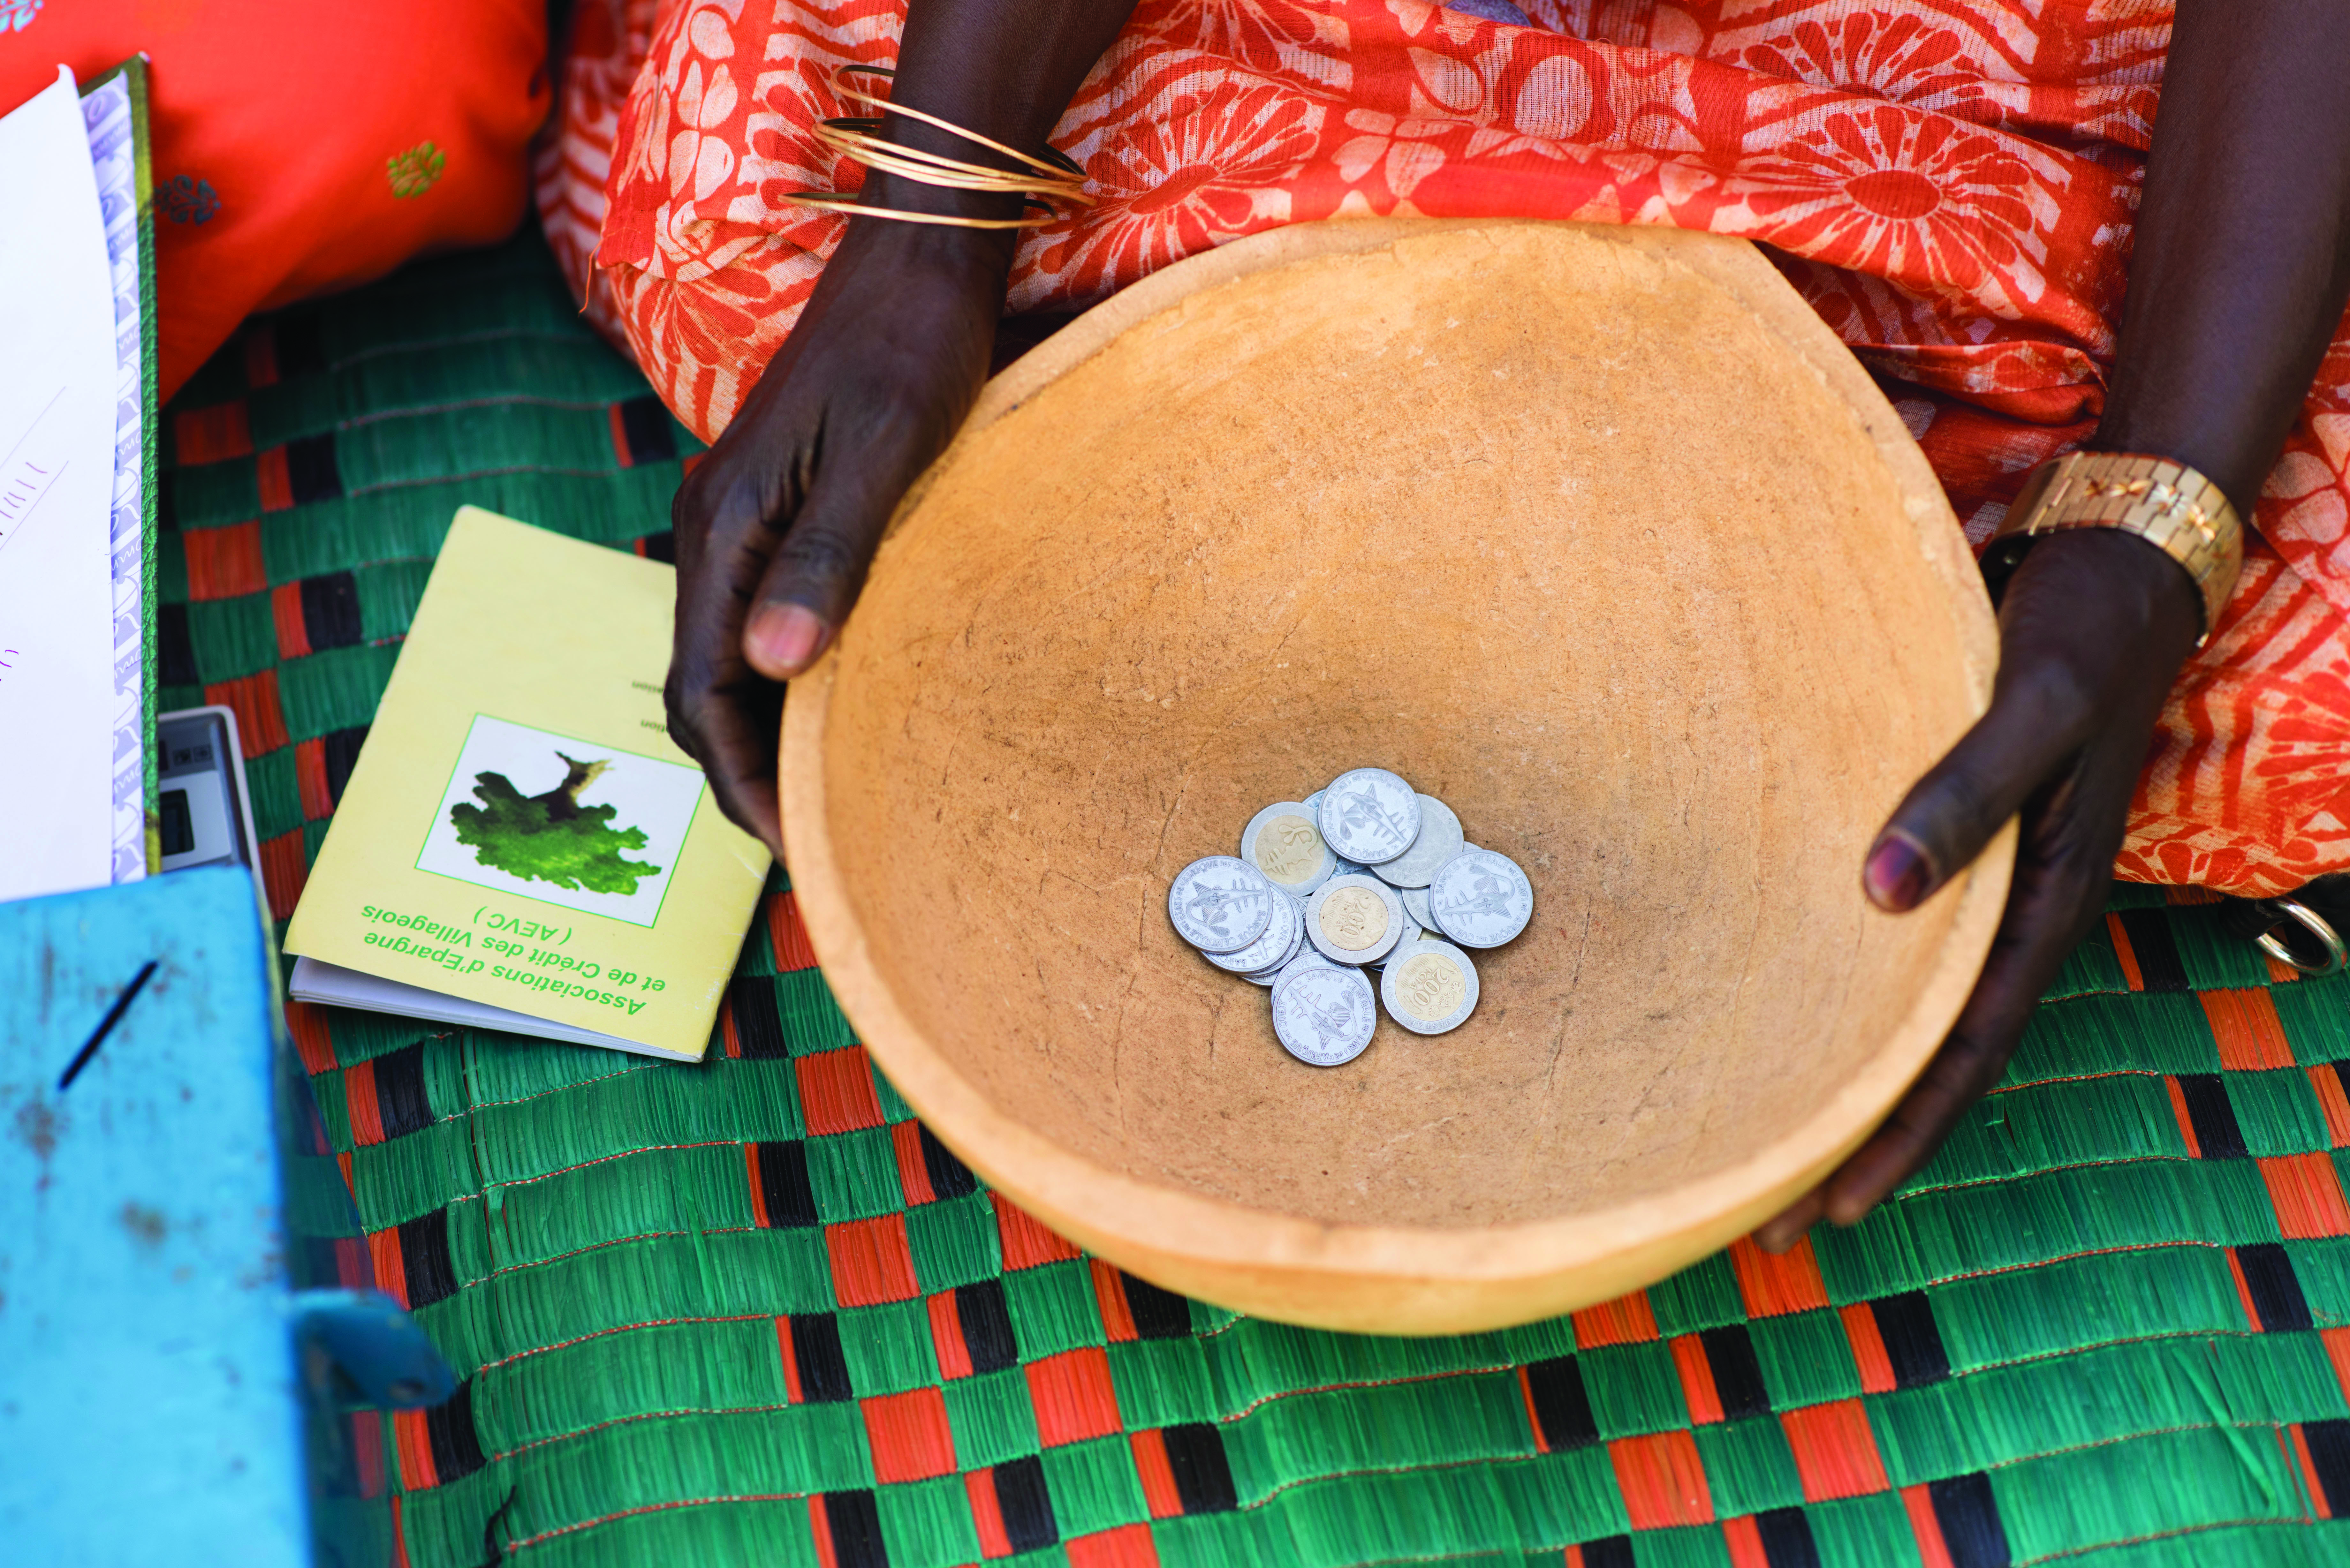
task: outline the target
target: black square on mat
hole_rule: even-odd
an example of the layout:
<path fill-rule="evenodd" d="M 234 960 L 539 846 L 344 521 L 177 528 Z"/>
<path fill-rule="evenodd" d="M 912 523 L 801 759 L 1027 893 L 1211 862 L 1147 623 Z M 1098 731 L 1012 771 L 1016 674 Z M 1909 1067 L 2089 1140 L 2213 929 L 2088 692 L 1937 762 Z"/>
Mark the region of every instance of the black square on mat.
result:
<path fill-rule="evenodd" d="M 1236 1490 L 1221 1432 L 1212 1423 L 1184 1423 L 1162 1428 L 1161 1438 L 1185 1515 L 1232 1511 L 1237 1507 Z"/>
<path fill-rule="evenodd" d="M 729 981 L 727 1003 L 733 1024 L 737 1047 L 743 1059 L 786 1059 L 789 1055 L 778 1012 L 773 976 L 742 976 Z"/>
<path fill-rule="evenodd" d="M 918 1123 L 918 1140 L 925 1169 L 934 1198 L 941 1200 L 968 1195 L 977 1189 L 976 1180 L 970 1169 L 924 1127 Z"/>
<path fill-rule="evenodd" d="M 1940 1382 L 1950 1376 L 1947 1355 L 1928 1295 L 1921 1290 L 1877 1298 L 1868 1303 L 1898 1387 L 1907 1388 Z"/>
<path fill-rule="evenodd" d="M 815 1202 L 804 1144 L 797 1140 L 759 1142 L 754 1145 L 756 1167 L 766 1225 L 771 1228 L 811 1229 L 820 1223 Z"/>
<path fill-rule="evenodd" d="M 398 1235 L 409 1306 L 412 1310 L 428 1306 L 454 1294 L 458 1287 L 448 1234 L 448 1210 L 444 1207 L 399 1225 Z"/>
<path fill-rule="evenodd" d="M 1772 1407 L 1748 1325 L 1741 1323 L 1701 1331 L 1700 1335 L 1725 1418 L 1732 1420 L 1770 1413 Z"/>
<path fill-rule="evenodd" d="M 1016 1338 L 1008 1312 L 1007 1297 L 1001 1278 L 991 1278 L 954 1288 L 955 1305 L 966 1351 L 974 1375 L 992 1373 L 1014 1365 L 1018 1360 Z"/>
<path fill-rule="evenodd" d="M 471 1403 L 471 1378 L 461 1384 L 449 1400 L 426 1411 L 427 1435 L 437 1479 L 443 1485 L 482 1469 L 486 1462 L 480 1447 Z"/>
<path fill-rule="evenodd" d="M 1801 1507 L 1788 1507 L 1761 1511 L 1754 1519 L 1769 1568 L 1821 1568 L 1821 1560 L 1806 1516 Z"/>
<path fill-rule="evenodd" d="M 288 441 L 285 450 L 289 491 L 294 504 L 302 504 L 340 497 L 345 493 L 337 459 L 334 434 L 330 431 Z"/>
<path fill-rule="evenodd" d="M 356 645 L 362 640 L 361 615 L 354 575 L 347 570 L 302 579 L 297 587 L 305 634 L 312 652 Z"/>
<path fill-rule="evenodd" d="M 1015 1553 L 1054 1545 L 1060 1538 L 1040 1458 L 1029 1456 L 997 1463 L 993 1471 L 998 1508 L 1007 1541 Z"/>
<path fill-rule="evenodd" d="M 837 1568 L 888 1568 L 889 1560 L 880 1527 L 876 1499 L 872 1490 L 862 1490 L 822 1494 L 825 1519 L 832 1547 L 832 1560 Z"/>
<path fill-rule="evenodd" d="M 1165 1290 L 1121 1271 L 1120 1276 L 1129 1312 L 1139 1336 L 1144 1340 L 1188 1337 L 1192 1332 L 1189 1298 Z"/>
<path fill-rule="evenodd" d="M 380 1125 L 386 1139 L 406 1136 L 431 1127 L 435 1119 L 429 1102 L 421 1064 L 426 1043 L 421 1040 L 373 1060 L 373 1074 Z"/>
<path fill-rule="evenodd" d="M 2116 911 L 2116 916 L 2127 938 L 2145 989 L 2149 992 L 2183 992 L 2190 989 L 2166 910 L 2158 908 Z"/>
<path fill-rule="evenodd" d="M 854 1397 L 836 1316 L 832 1313 L 792 1314 L 788 1319 L 793 1355 L 803 1400 L 808 1403 L 838 1403 Z"/>
<path fill-rule="evenodd" d="M 2217 1074 L 2181 1074 L 2174 1077 L 2188 1113 L 2202 1158 L 2212 1159 L 2246 1158 L 2248 1151 L 2222 1078 Z"/>
<path fill-rule="evenodd" d="M 2280 1243 L 2265 1242 L 2240 1245 L 2234 1251 L 2258 1318 L 2257 1327 L 2271 1332 L 2308 1330 L 2314 1326 L 2313 1317 L 2289 1254 Z"/>
<path fill-rule="evenodd" d="M 1929 1482 L 1928 1488 L 1930 1503 L 1954 1568 L 2009 1568 L 2012 1556 L 1988 1473 L 1974 1472 Z"/>
<path fill-rule="evenodd" d="M 1597 1443 L 1598 1435 L 1579 1365 L 1574 1356 L 1559 1356 L 1527 1364 L 1523 1370 L 1535 1419 L 1537 1440 L 1545 1451 L 1565 1451 Z"/>

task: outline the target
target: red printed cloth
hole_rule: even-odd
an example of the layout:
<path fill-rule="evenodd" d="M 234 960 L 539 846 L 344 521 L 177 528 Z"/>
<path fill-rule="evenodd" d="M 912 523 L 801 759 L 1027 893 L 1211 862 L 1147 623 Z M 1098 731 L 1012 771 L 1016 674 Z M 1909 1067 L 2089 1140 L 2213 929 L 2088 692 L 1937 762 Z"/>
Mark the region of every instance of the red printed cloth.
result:
<path fill-rule="evenodd" d="M 2085 438 L 2103 405 L 2137 192 L 2168 38 L 2169 6 L 2126 0 L 1526 0 L 1533 26 L 1487 21 L 1413 0 L 1146 0 L 1087 80 L 1052 140 L 1084 166 L 1099 205 L 1024 236 L 1012 277 L 1010 309 L 1077 308 L 1183 256 L 1278 224 L 1347 215 L 1513 216 L 1670 224 L 1763 241 L 1802 296 L 1878 375 L 1940 475 L 1971 540 L 1984 541 L 2030 467 Z M 792 190 L 856 189 L 860 171 L 816 144 L 816 120 L 858 110 L 836 96 L 837 67 L 895 61 L 901 0 L 587 0 L 605 12 L 567 62 L 562 149 L 542 171 L 568 216 L 558 243 L 582 292 L 594 264 L 597 317 L 626 341 L 678 417 L 707 439 L 723 429 L 795 319 L 847 220 L 784 202 Z M 2268 895 L 2350 861 L 2350 332 L 2338 335 L 2259 508 L 2246 570 L 2219 628 L 2173 690 L 2116 868 L 2124 877 Z"/>

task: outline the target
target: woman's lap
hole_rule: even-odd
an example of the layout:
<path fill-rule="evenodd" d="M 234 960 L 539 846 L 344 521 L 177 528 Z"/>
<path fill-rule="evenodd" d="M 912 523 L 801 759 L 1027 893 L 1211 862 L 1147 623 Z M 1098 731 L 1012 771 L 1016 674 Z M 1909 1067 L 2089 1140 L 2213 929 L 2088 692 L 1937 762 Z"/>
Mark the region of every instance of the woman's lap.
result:
<path fill-rule="evenodd" d="M 1679 224 L 1767 241 L 1798 290 L 1883 378 L 1975 539 L 1986 537 L 2027 468 L 2084 438 L 2095 421 L 2125 275 L 2124 250 L 2168 36 L 2168 6 L 1989 0 L 1790 0 L 1679 8 L 1599 0 L 1535 0 L 1534 29 L 1494 25 L 1408 0 L 1145 0 L 1054 137 L 1087 167 L 1100 205 L 1023 239 L 1012 283 L 1013 309 L 1077 308 L 1180 256 L 1284 223 L 1355 214 L 1516 215 Z M 856 169 L 816 149 L 809 127 L 847 109 L 830 88 L 837 65 L 892 59 L 904 6 L 896 0 L 755 9 L 723 0 L 604 0 L 567 73 L 563 164 L 542 163 L 542 202 L 563 218 L 556 242 L 600 321 L 626 339 L 673 410 L 707 438 L 723 427 L 795 321 L 846 221 L 785 204 L 783 192 L 854 184 Z M 2131 877 L 2271 893 L 2349 865 L 2350 639 L 2350 339 L 2339 339 L 2258 514 L 2263 537 L 2219 632 L 2181 676 L 2135 805 L 2119 870 Z M 594 175 L 608 167 L 597 262 Z"/>

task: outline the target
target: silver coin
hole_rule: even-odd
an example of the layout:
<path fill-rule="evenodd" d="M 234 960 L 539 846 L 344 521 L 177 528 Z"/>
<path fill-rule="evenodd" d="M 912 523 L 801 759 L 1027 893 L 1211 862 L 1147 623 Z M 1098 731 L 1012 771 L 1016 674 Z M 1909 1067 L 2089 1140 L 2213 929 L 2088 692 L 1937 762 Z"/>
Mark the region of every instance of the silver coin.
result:
<path fill-rule="evenodd" d="M 1312 808 L 1297 802 L 1283 802 L 1266 807 L 1251 819 L 1241 840 L 1241 858 L 1256 867 L 1277 887 L 1298 897 L 1307 896 L 1336 872 L 1336 858 L 1320 835 Z"/>
<path fill-rule="evenodd" d="M 1433 922 L 1429 910 L 1427 888 L 1423 886 L 1398 888 L 1399 897 L 1407 913 L 1416 923 L 1424 928 L 1432 926 Z"/>
<path fill-rule="evenodd" d="M 1292 973 L 1314 968 L 1338 969 L 1309 946 L 1304 949 L 1276 973 L 1275 983 Z"/>
<path fill-rule="evenodd" d="M 1395 890 L 1370 876 L 1358 874 L 1331 878 L 1307 902 L 1306 938 L 1324 957 L 1340 964 L 1357 965 L 1376 962 L 1394 947 L 1404 925 L 1403 909 Z"/>
<path fill-rule="evenodd" d="M 1269 988 L 1305 948 L 1303 938 L 1303 922 L 1301 917 L 1299 940 L 1279 963 L 1243 977 L 1251 983 Z"/>
<path fill-rule="evenodd" d="M 1324 790 L 1318 789 L 1306 796 L 1302 803 L 1308 807 L 1309 811 L 1317 812 L 1325 794 Z"/>
<path fill-rule="evenodd" d="M 1317 1066 L 1336 1066 L 1355 1059 L 1369 1045 L 1377 1026 L 1377 1006 L 1369 981 L 1357 970 L 1326 967 L 1296 971 L 1276 982 L 1271 1000 L 1275 1033 L 1283 1046 L 1300 1061 Z"/>
<path fill-rule="evenodd" d="M 1263 933 L 1252 942 L 1230 952 L 1203 952 L 1202 956 L 1211 964 L 1229 972 L 1248 975 L 1278 966 L 1289 954 L 1301 935 L 1302 917 L 1294 899 L 1279 897 L 1273 901 L 1273 916 Z"/>
<path fill-rule="evenodd" d="M 1383 957 L 1365 967 L 1377 971 L 1394 961 L 1410 943 L 1428 939 L 1429 933 L 1413 921 L 1407 911 L 1399 923 L 1398 940 Z"/>
<path fill-rule="evenodd" d="M 1520 935 L 1531 919 L 1534 899 L 1530 881 L 1513 861 L 1495 851 L 1466 848 L 1440 867 L 1430 888 L 1430 908 L 1439 929 L 1450 939 L 1464 947 L 1482 949 L 1496 948 Z"/>
<path fill-rule="evenodd" d="M 1440 1034 L 1459 1026 L 1472 1013 L 1479 998 L 1479 979 L 1473 961 L 1460 949 L 1446 941 L 1424 940 L 1399 948 L 1389 958 L 1380 982 L 1380 997 L 1388 1015 L 1406 1030 L 1424 1035 Z"/>
<path fill-rule="evenodd" d="M 1169 894 L 1170 917 L 1179 935 L 1204 953 L 1230 952 L 1256 940 L 1274 919 L 1277 891 L 1270 881 L 1246 862 L 1227 856 L 1212 856 L 1195 861 L 1176 875 Z"/>
<path fill-rule="evenodd" d="M 1370 866 L 1394 858 L 1409 848 L 1419 830 L 1419 800 L 1402 778 L 1383 769 L 1365 768 L 1345 773 L 1330 784 L 1318 808 L 1318 825 L 1324 838 L 1339 857 Z"/>
<path fill-rule="evenodd" d="M 1426 886 L 1438 867 L 1462 848 L 1462 827 L 1457 815 L 1441 801 L 1425 794 L 1416 795 L 1419 815 L 1419 835 L 1403 853 L 1374 867 L 1378 877 L 1399 888 Z"/>

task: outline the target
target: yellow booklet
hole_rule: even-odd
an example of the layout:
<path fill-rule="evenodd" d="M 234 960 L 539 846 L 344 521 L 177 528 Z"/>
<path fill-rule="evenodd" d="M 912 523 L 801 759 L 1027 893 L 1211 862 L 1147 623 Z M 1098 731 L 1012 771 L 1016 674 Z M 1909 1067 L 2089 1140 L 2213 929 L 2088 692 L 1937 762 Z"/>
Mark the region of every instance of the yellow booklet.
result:
<path fill-rule="evenodd" d="M 672 629 L 673 569 L 469 507 L 458 512 L 286 935 L 296 998 L 691 1060 L 702 1058 L 770 861 L 763 845 L 723 818 L 699 767 L 668 738 L 661 693 Z"/>

